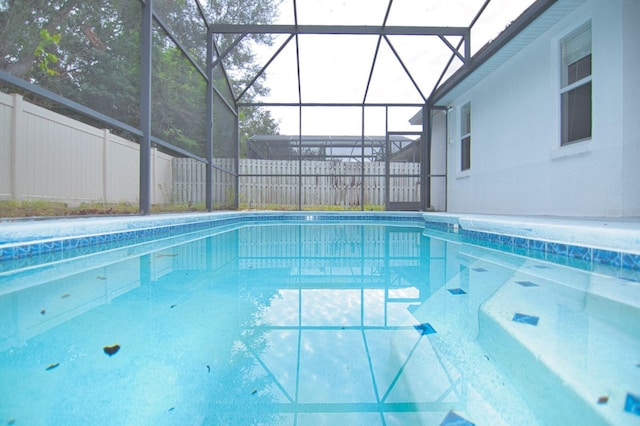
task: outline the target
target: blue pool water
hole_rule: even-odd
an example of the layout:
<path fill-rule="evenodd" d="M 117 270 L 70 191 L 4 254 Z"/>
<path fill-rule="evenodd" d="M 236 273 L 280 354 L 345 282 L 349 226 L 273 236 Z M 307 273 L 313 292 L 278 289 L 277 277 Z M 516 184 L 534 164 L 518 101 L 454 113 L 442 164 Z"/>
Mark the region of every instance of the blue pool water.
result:
<path fill-rule="evenodd" d="M 0 420 L 10 424 L 275 425 L 437 425 L 640 424 L 640 322 L 637 281 L 461 242 L 456 237 L 416 222 L 345 223 L 244 223 L 129 244 L 111 243 L 101 248 L 39 261 L 37 256 L 0 272 Z"/>

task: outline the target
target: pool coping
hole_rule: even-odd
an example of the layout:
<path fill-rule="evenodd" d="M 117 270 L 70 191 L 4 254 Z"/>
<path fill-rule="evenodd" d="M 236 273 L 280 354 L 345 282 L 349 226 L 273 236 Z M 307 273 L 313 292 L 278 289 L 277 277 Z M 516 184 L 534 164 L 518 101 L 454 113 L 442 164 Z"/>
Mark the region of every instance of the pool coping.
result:
<path fill-rule="evenodd" d="M 640 271 L 640 218 L 573 218 L 538 216 L 520 216 L 386 211 L 382 212 L 306 211 L 231 211 L 225 212 L 106 217 L 66 218 L 7 221 L 0 222 L 0 262 L 68 250 L 74 250 L 106 243 L 151 239 L 198 231 L 216 226 L 249 224 L 259 221 L 275 222 L 352 221 L 382 220 L 403 223 L 417 223 L 461 237 L 466 242 L 483 245 L 488 244 L 503 246 L 514 253 L 537 257 L 555 256 Z"/>

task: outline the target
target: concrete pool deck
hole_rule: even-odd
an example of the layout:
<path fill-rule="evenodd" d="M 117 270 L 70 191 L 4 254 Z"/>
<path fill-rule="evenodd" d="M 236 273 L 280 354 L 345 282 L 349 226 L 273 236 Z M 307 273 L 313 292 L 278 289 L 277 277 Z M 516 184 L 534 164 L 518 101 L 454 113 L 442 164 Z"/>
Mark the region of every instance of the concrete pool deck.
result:
<path fill-rule="evenodd" d="M 640 217 L 600 217 L 596 218 L 578 217 L 533 216 L 490 215 L 484 214 L 429 213 L 425 214 L 426 220 L 437 222 L 454 223 L 467 230 L 525 238 L 542 240 L 575 245 L 640 254 Z"/>

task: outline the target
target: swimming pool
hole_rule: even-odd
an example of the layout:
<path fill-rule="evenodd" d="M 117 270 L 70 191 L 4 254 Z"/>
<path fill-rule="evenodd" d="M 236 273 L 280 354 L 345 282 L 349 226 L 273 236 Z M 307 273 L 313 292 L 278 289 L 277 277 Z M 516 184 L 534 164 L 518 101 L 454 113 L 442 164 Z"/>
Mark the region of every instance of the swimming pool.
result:
<path fill-rule="evenodd" d="M 479 219 L 403 214 L 252 213 L 192 216 L 188 221 L 175 217 L 75 221 L 47 221 L 9 226 L 1 235 L 0 310 L 0 418 L 14 424 L 444 424 L 640 424 L 640 313 L 640 284 L 633 250 L 589 245 L 590 241 L 549 241 L 543 226 L 523 226 L 530 235 L 497 234 Z"/>

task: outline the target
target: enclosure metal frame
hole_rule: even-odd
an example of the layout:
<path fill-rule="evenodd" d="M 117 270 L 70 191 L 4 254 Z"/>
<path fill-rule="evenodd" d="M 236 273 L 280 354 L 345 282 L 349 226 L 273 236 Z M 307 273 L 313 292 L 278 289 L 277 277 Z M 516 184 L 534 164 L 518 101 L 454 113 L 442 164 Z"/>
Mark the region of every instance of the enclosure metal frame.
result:
<path fill-rule="evenodd" d="M 558 0 L 537 0 L 489 44 L 483 47 L 472 57 L 470 53 L 470 31 L 492 0 L 485 0 L 468 27 L 431 27 L 391 26 L 386 25 L 393 0 L 389 0 L 382 26 L 341 26 L 299 25 L 297 18 L 297 0 L 293 0 L 295 25 L 215 24 L 208 18 L 200 1 L 192 0 L 207 30 L 207 52 L 206 71 L 202 69 L 154 10 L 154 0 L 139 0 L 142 9 L 141 18 L 141 41 L 140 122 L 137 128 L 31 83 L 0 69 L 0 82 L 4 82 L 48 100 L 81 114 L 138 137 L 140 145 L 140 169 L 139 210 L 141 214 L 151 214 L 151 150 L 152 144 L 182 156 L 195 159 L 207 164 L 206 185 L 206 209 L 211 212 L 212 206 L 213 165 L 213 93 L 217 94 L 235 117 L 236 129 L 238 124 L 238 108 L 244 106 L 298 106 L 301 123 L 302 108 L 310 106 L 325 106 L 329 107 L 352 106 L 362 107 L 363 113 L 366 106 L 415 106 L 421 108 L 422 128 L 422 139 L 421 196 L 421 209 L 426 210 L 430 203 L 429 185 L 432 177 L 437 177 L 430 174 L 431 112 L 447 108 L 436 103 L 466 78 Z M 152 33 L 154 22 L 163 30 L 205 80 L 207 85 L 206 159 L 152 135 L 151 120 Z M 364 96 L 361 103 L 303 103 L 301 95 L 300 69 L 298 37 L 303 34 L 352 35 L 378 35 L 378 42 Z M 221 94 L 212 83 L 214 67 L 220 65 L 225 73 L 222 61 L 247 34 L 290 34 L 285 42 L 242 92 L 231 101 Z M 389 35 L 426 35 L 440 38 L 452 52 L 451 56 L 431 92 L 426 97 L 388 39 Z M 245 103 L 239 102 L 246 91 L 259 78 L 274 59 L 291 40 L 295 40 L 296 44 L 298 87 L 298 103 Z M 368 103 L 366 99 L 380 44 L 383 39 L 388 44 L 423 100 L 423 104 L 390 104 Z M 220 52 L 215 43 L 215 34 L 239 34 L 238 38 L 224 51 Z M 456 57 L 463 62 L 463 66 L 444 82 L 444 77 Z M 445 37 L 454 35 L 462 37 L 457 46 L 452 45 Z M 238 173 L 234 173 L 236 179 L 235 198 L 236 208 L 238 201 Z M 239 141 L 236 140 L 236 165 L 239 161 Z M 226 79 L 232 94 L 234 90 Z M 464 43 L 464 52 L 459 51 Z M 214 51 L 218 59 L 213 60 Z"/>
<path fill-rule="evenodd" d="M 385 107 L 388 123 L 388 107 L 421 107 L 424 115 L 430 116 L 433 107 L 400 57 L 388 37 L 390 35 L 408 35 L 437 36 L 453 51 L 447 69 L 457 56 L 467 68 L 471 62 L 470 45 L 470 27 L 435 27 L 385 26 L 393 0 L 389 0 L 383 26 L 344 26 L 322 25 L 298 25 L 296 0 L 294 0 L 294 25 L 251 25 L 213 24 L 210 31 L 214 34 L 231 34 L 238 35 L 237 42 L 249 34 L 288 34 L 289 36 L 248 84 L 234 100 L 237 107 L 278 107 L 286 106 L 299 108 L 299 141 L 302 141 L 302 107 L 362 107 L 362 117 L 361 148 L 365 147 L 364 120 L 366 107 Z M 299 45 L 298 37 L 303 34 L 326 35 L 378 35 L 378 41 L 362 102 L 358 103 L 302 103 Z M 298 103 L 241 102 L 241 98 L 289 43 L 295 39 L 296 46 L 296 60 L 298 75 Z M 371 103 L 366 101 L 380 46 L 383 38 L 388 45 L 424 102 L 420 104 L 410 103 Z M 420 176 L 420 210 L 427 210 L 431 205 L 430 194 L 431 176 L 429 167 L 423 166 L 431 162 L 430 153 L 431 139 L 430 120 L 423 120 L 420 139 L 427 142 L 422 144 Z M 301 181 L 303 177 L 301 163 L 303 158 L 300 153 L 298 172 L 299 191 L 298 198 L 298 210 L 302 209 Z M 462 38 L 456 48 L 444 36 L 458 36 Z M 364 210 L 364 185 L 360 187 L 361 210 Z M 388 158 L 387 161 L 385 181 L 387 188 L 390 181 Z M 385 208 L 389 209 L 388 187 L 385 198 Z M 223 65 L 224 56 L 217 58 L 216 64 Z M 362 167 L 360 177 L 365 182 L 364 166 Z M 460 54 L 460 49 L 464 44 L 464 53 Z M 225 50 L 227 55 L 233 48 Z"/>

